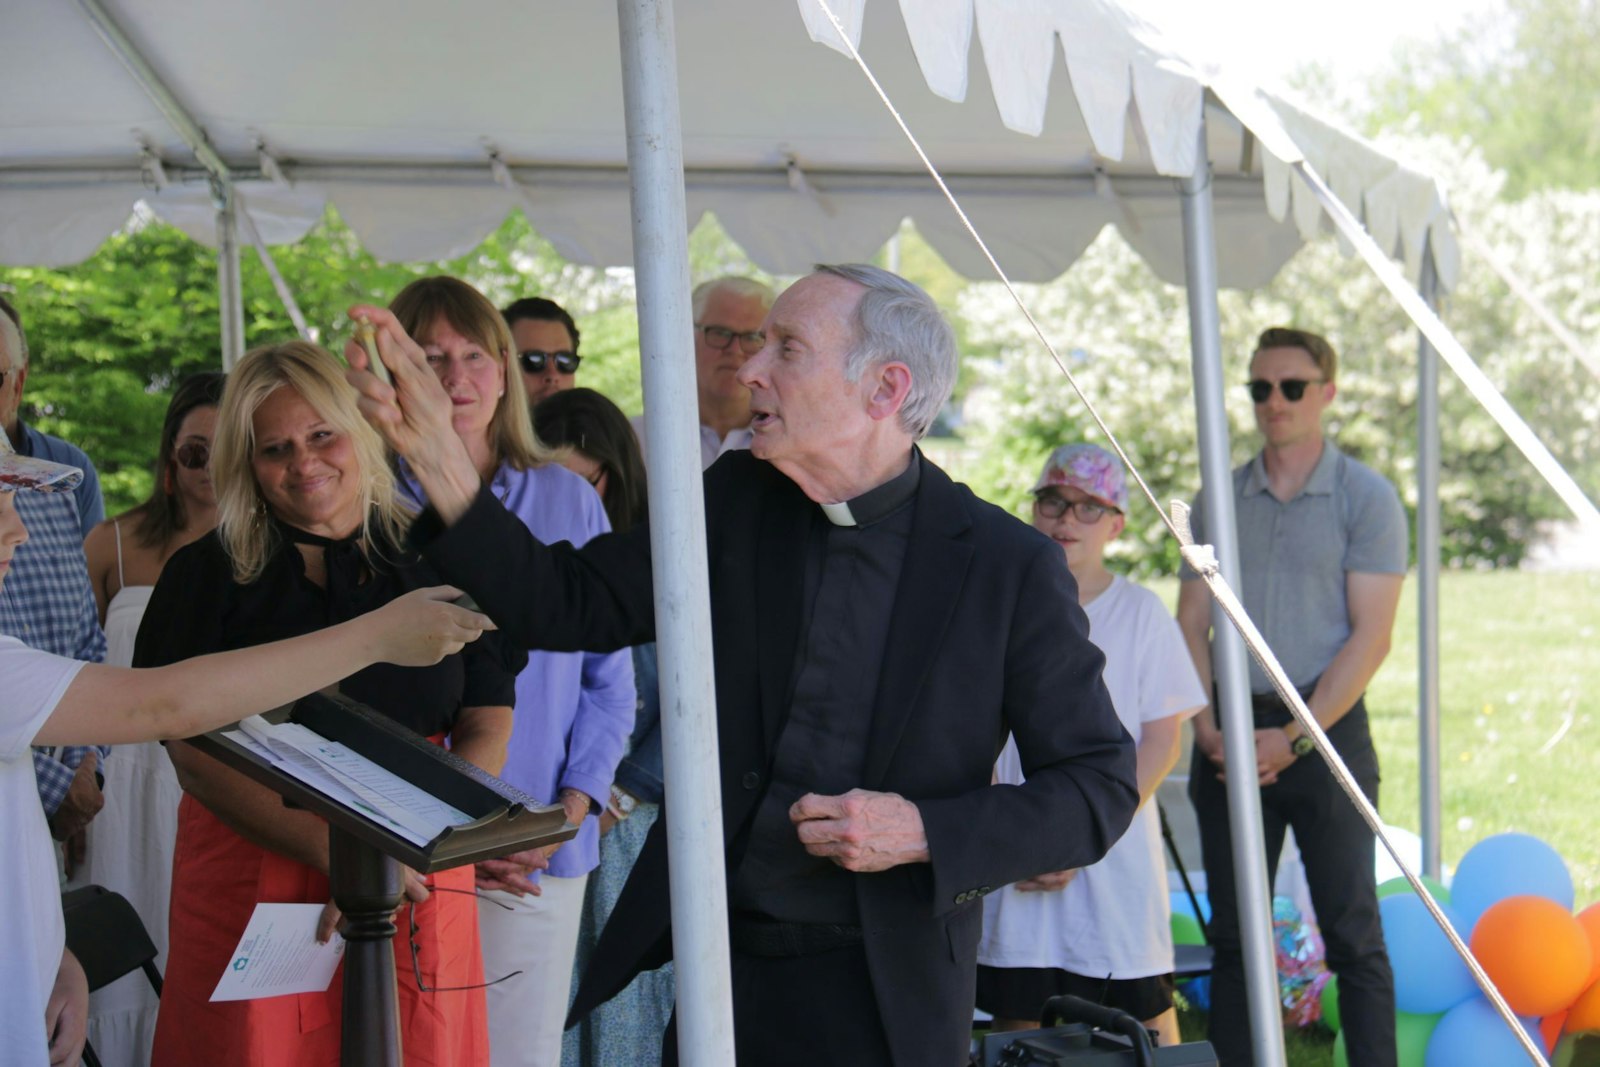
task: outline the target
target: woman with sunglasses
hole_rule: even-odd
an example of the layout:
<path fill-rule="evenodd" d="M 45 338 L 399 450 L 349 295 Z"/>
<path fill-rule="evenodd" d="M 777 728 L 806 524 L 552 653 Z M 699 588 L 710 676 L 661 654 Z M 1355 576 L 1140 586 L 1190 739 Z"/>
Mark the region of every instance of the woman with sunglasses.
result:
<path fill-rule="evenodd" d="M 142 504 L 95 527 L 83 542 L 90 578 L 107 640 L 106 665 L 127 667 L 132 663 L 134 642 L 150 596 L 165 564 L 178 550 L 210 532 L 216 523 L 216 503 L 209 472 L 209 456 L 226 377 L 218 372 L 202 372 L 183 379 L 168 406 L 160 434 L 152 492 Z M 85 832 L 82 865 L 69 872 L 73 884 L 99 884 L 126 897 L 140 915 L 158 952 L 157 967 L 165 971 L 172 862 L 181 789 L 163 745 L 154 741 L 118 746 L 104 768 L 104 806 Z M 146 1062 L 149 1056 L 159 1002 L 147 983 L 135 974 L 91 994 L 88 1038 L 106 1062 Z"/>
<path fill-rule="evenodd" d="M 580 834 L 559 848 L 479 864 L 480 914 L 485 971 L 495 976 L 522 973 L 488 989 L 489 1028 L 496 1067 L 523 1065 L 554 1067 L 559 1062 L 562 1030 L 587 880 L 599 861 L 597 820 L 588 817 L 603 811 L 634 720 L 636 697 L 630 654 L 625 650 L 609 653 L 533 651 L 517 680 L 514 723 L 502 778 L 543 802 L 561 804 Z M 562 457 L 537 440 L 512 359 L 516 349 L 504 318 L 482 294 L 458 278 L 434 277 L 411 282 L 389 305 L 404 330 L 419 343 L 452 401 L 452 422 L 485 485 L 540 541 L 581 545 L 611 529 L 599 495 L 588 481 L 554 461 Z M 420 505 L 422 489 L 401 463 L 401 487 Z"/>
<path fill-rule="evenodd" d="M 299 635 L 371 613 L 419 586 L 438 585 L 433 569 L 404 547 L 411 514 L 398 497 L 382 441 L 363 420 L 335 357 L 312 344 L 294 341 L 250 351 L 231 373 L 218 414 L 211 469 L 218 501 L 218 529 L 174 555 L 161 574 L 137 639 L 135 664 L 154 666 Z M 258 902 L 329 902 L 327 824 L 307 811 L 287 808 L 276 794 L 185 743 L 167 749 L 184 789 L 174 861 L 169 955 L 152 1060 L 157 1065 L 244 1063 L 262 1067 L 330 1067 L 339 1062 L 341 985 L 293 996 L 212 1004 L 209 998 Z M 395 943 L 399 1019 L 407 1064 L 469 1067 L 489 1062 L 472 870 L 465 867 L 404 878 L 416 933 Z M 338 681 L 339 691 L 492 773 L 499 771 L 509 734 L 514 677 L 524 658 L 492 636 L 426 670 L 370 666 Z M 335 914 L 325 910 L 323 933 L 331 932 Z"/>

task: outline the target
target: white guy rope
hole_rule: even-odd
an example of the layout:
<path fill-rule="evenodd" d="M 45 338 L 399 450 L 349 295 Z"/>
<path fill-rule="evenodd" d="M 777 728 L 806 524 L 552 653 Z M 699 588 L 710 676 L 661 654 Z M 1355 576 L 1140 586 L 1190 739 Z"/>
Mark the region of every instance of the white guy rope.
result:
<path fill-rule="evenodd" d="M 827 0 L 816 0 L 851 56 L 916 153 L 922 163 L 1040 341 L 1054 361 L 1173 536 L 1180 542 L 1185 561 L 1202 576 L 1214 597 L 1301 726 L 1312 740 L 1342 788 L 1420 897 L 1478 983 L 1536 1065 L 1549 1067 L 1547 1060 L 1524 1031 L 1520 1023 L 1415 872 L 1411 870 L 1385 832 L 1382 821 L 1286 675 L 1276 657 L 1222 576 L 1211 546 L 1194 546 L 1189 526 L 1188 506 L 1174 500 L 1170 517 L 1160 505 L 1138 469 L 1054 347 L 927 154 L 851 40 Z M 1460 346 L 1405 281 L 1391 262 L 1377 252 L 1381 262 L 1436 325 L 1439 333 L 1459 350 Z M 1441 353 L 1446 348 L 1410 309 L 1401 293 L 1391 286 L 1379 264 L 1369 263 Z M 1309 168 L 1303 170 L 1314 190 L 1327 191 Z M 1356 231 L 1376 253 L 1377 246 L 1356 223 Z M 1490 393 L 1509 411 L 1509 406 L 1484 378 Z M 1476 367 L 1462 350 L 1459 355 L 1481 377 Z M 1520 426 L 1522 421 L 1511 411 L 1511 418 Z M 1450 361 L 1453 369 L 1463 373 L 1455 361 Z M 1578 498 L 1588 503 L 1579 490 Z M 1490 406 L 1480 395 L 1480 403 Z M 1196 166 L 1206 166 L 1201 159 Z M 1557 463 L 1556 470 L 1565 475 Z"/>

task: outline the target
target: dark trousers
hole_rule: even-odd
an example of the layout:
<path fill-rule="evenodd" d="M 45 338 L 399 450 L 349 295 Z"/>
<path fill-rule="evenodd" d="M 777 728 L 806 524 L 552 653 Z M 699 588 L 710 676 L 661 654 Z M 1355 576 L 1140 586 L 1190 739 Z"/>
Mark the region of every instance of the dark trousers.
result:
<path fill-rule="evenodd" d="M 1393 1067 L 1396 1063 L 1394 983 L 1381 931 L 1374 876 L 1374 835 L 1342 791 L 1321 756 L 1315 753 L 1294 761 L 1273 784 L 1260 789 L 1269 885 L 1275 876 L 1286 827 L 1293 827 L 1331 971 L 1338 976 L 1341 1019 L 1349 1063 L 1370 1067 Z M 1231 836 L 1224 783 L 1216 780 L 1216 769 L 1197 748 L 1193 755 L 1189 790 L 1198 818 L 1212 916 L 1211 937 L 1215 957 L 1211 989 L 1210 1037 L 1223 1067 L 1249 1067 L 1254 1063 L 1240 939 Z M 1359 702 L 1327 733 L 1368 799 L 1377 804 L 1379 772 L 1363 702 Z"/>
<path fill-rule="evenodd" d="M 731 960 L 736 1061 L 742 1067 L 887 1067 L 892 1062 L 872 986 L 864 949 L 855 945 L 807 955 L 778 957 L 757 957 L 734 951 Z M 676 1067 L 679 1063 L 675 1015 L 664 1036 L 662 1067 Z"/>

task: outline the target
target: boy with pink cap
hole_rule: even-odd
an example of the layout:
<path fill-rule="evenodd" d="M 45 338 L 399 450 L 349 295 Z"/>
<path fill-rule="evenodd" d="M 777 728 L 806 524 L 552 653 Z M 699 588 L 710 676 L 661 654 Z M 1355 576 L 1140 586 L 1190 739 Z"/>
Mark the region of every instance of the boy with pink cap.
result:
<path fill-rule="evenodd" d="M 1128 831 L 1101 861 L 1085 869 L 1040 875 L 985 897 L 984 930 L 978 957 L 977 1004 L 995 1016 L 995 1030 L 1035 1028 L 1047 998 L 1069 993 L 1128 1012 L 1159 1033 L 1161 1045 L 1178 1044 L 1178 1029 L 1171 999 L 1173 958 L 1169 906 L 1156 810 L 1149 800 L 1178 757 L 1181 723 L 1205 705 L 1205 697 L 1175 621 L 1153 593 L 1107 570 L 1104 550 L 1124 529 L 1128 496 L 1124 468 L 1115 456 L 1091 444 L 1072 444 L 1052 451 L 1033 489 L 1033 525 L 1060 545 L 1090 624 L 1090 638 L 1106 653 L 1105 681 L 1121 722 L 1136 743 L 1139 809 Z M 1024 780 L 1016 745 L 1009 739 L 996 766 L 997 781 L 1016 784 Z"/>

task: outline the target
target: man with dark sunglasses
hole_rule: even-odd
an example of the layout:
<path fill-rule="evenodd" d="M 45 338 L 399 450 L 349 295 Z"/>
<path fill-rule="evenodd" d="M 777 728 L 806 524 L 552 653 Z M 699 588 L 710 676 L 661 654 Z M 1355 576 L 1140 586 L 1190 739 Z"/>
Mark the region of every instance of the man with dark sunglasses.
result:
<path fill-rule="evenodd" d="M 572 316 L 556 302 L 541 297 L 530 297 L 517 300 L 503 310 L 502 314 L 511 330 L 530 410 L 542 399 L 556 392 L 573 388 L 581 359 L 578 353 L 580 332 Z"/>
<path fill-rule="evenodd" d="M 17 455 L 62 464 L 83 471 L 82 483 L 67 493 L 20 493 L 16 507 L 33 536 L 17 549 L 13 576 L 0 592 L 0 634 L 16 637 L 38 650 L 85 662 L 102 662 L 107 650 L 82 546 L 86 534 L 105 518 L 96 469 L 81 449 L 26 424 L 20 417 L 22 394 L 29 371 L 29 350 L 18 312 L 0 298 L 0 423 Z M 103 806 L 101 765 L 111 749 L 101 746 L 35 747 L 33 759 L 40 797 L 53 837 L 78 849 L 83 830 Z"/>
<path fill-rule="evenodd" d="M 1326 339 L 1307 331 L 1278 327 L 1262 333 L 1250 363 L 1249 392 L 1265 447 L 1232 475 L 1241 567 L 1237 588 L 1244 605 L 1368 798 L 1377 805 L 1378 765 L 1363 699 L 1364 690 L 1386 656 L 1408 558 L 1407 521 L 1396 491 L 1381 475 L 1346 455 L 1323 436 L 1322 415 L 1335 396 L 1336 354 Z M 1256 758 L 1254 769 L 1225 766 L 1222 734 L 1210 708 L 1197 715 L 1189 790 L 1196 809 L 1213 915 L 1210 937 L 1215 951 L 1210 1036 L 1224 1067 L 1253 1063 L 1223 771 L 1230 782 L 1252 771 L 1258 775 L 1269 878 L 1274 875 L 1286 828 L 1293 828 L 1331 969 L 1338 977 L 1343 1030 L 1350 1063 L 1387 1067 L 1396 1063 L 1393 979 L 1379 921 L 1374 872 L 1374 837 L 1257 665 L 1250 663 Z M 1208 691 L 1213 676 L 1210 649 L 1211 599 L 1203 580 L 1186 568 L 1178 606 L 1179 624 Z M 1211 538 L 1199 500 L 1192 515 L 1197 542 Z"/>

